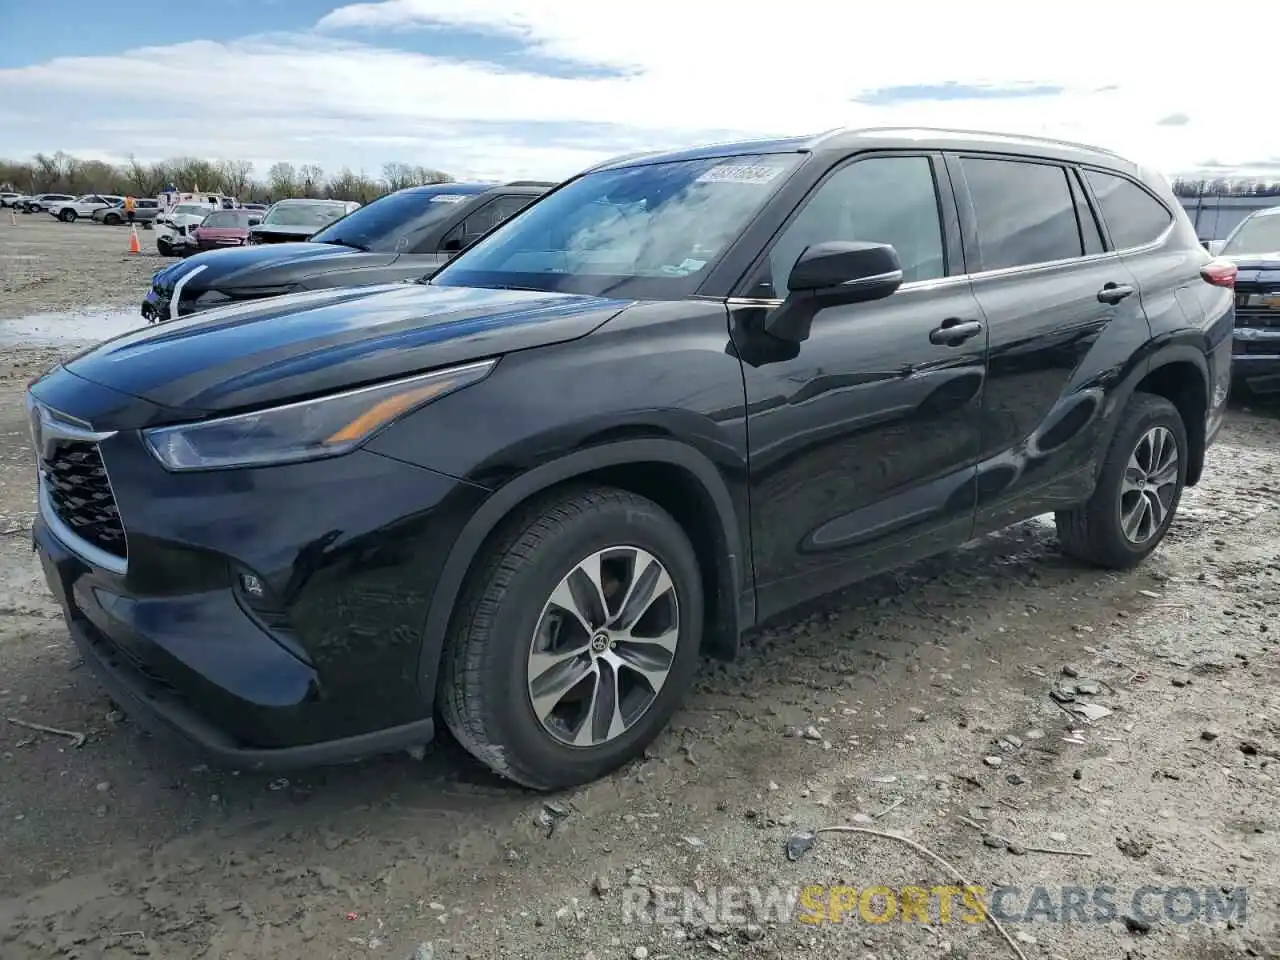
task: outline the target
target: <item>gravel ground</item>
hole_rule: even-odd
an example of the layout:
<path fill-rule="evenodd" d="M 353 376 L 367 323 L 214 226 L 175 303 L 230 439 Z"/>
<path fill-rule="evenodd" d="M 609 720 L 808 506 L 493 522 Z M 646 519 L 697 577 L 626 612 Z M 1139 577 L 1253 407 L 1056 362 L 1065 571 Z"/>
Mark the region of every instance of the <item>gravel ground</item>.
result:
<path fill-rule="evenodd" d="M 756 634 L 735 665 L 706 665 L 697 692 L 643 762 L 586 788 L 548 799 L 494 780 L 441 741 L 420 761 L 400 756 L 290 778 L 228 775 L 134 729 L 77 665 L 26 538 L 34 510 L 21 388 L 50 352 L 7 347 L 0 377 L 0 957 L 128 958 L 1152 958 L 1280 957 L 1280 405 L 1237 406 L 1165 544 L 1142 569 L 1122 575 L 1082 569 L 1059 554 L 1051 526 L 1038 520 L 866 584 Z M 87 225 L 0 223 L 1 317 L 136 304 L 158 259 L 127 260 L 123 232 Z M 822 834 L 808 851 L 798 835 L 827 824 L 906 836 L 987 890 L 1019 888 L 1000 904 L 1007 943 L 992 923 L 965 923 L 960 899 L 948 921 L 871 923 L 854 908 L 840 924 L 781 921 L 754 896 L 812 884 L 930 888 L 955 882 L 940 865 L 895 837 Z M 1205 909 L 1242 887 L 1245 911 L 1192 921 L 1190 892 L 1161 914 L 1163 890 L 1190 888 Z M 1049 692 L 1109 709 L 1091 724 L 1074 717 Z M 1083 887 L 1089 909 L 1056 923 L 1053 912 Z M 22 720 L 86 734 L 84 745 L 7 721 Z M 1158 888 L 1144 902 L 1151 919 L 1123 916 L 1142 887 Z"/>

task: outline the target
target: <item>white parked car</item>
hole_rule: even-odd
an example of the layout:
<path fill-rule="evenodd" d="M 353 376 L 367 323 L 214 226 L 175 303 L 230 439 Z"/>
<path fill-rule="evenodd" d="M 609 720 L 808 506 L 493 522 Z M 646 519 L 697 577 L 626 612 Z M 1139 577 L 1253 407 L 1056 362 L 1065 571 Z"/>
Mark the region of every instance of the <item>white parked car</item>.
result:
<path fill-rule="evenodd" d="M 192 232 L 209 214 L 221 208 L 220 202 L 210 202 L 203 200 L 182 202 L 158 214 L 152 222 L 156 237 L 157 251 L 164 256 L 182 256 L 195 251 L 195 243 Z"/>
<path fill-rule="evenodd" d="M 116 195 L 88 194 L 73 199 L 50 203 L 46 208 L 51 215 L 64 222 L 72 222 L 81 217 L 90 218 L 97 211 L 123 202 L 124 198 Z"/>
<path fill-rule="evenodd" d="M 0 208 L 16 206 L 19 201 L 27 199 L 25 195 L 12 192 L 0 192 Z"/>

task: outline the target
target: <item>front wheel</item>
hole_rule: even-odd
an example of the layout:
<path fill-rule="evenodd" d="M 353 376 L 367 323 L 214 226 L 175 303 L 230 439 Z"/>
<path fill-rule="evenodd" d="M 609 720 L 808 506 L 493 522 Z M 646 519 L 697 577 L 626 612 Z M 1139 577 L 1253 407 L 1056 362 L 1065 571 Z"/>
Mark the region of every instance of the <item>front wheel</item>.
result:
<path fill-rule="evenodd" d="M 697 556 L 684 531 L 668 513 L 649 500 L 623 490 L 596 486 L 542 500 L 513 518 L 477 562 L 454 617 L 443 660 L 438 696 L 447 727 L 467 750 L 499 774 L 533 789 L 552 790 L 579 785 L 599 778 L 639 755 L 658 735 L 680 703 L 696 672 L 702 628 L 703 597 Z"/>
<path fill-rule="evenodd" d="M 77 215 L 76 211 L 69 209 L 60 212 L 59 219 L 65 223 L 72 223 L 77 219 Z"/>
<path fill-rule="evenodd" d="M 118 225 L 122 223 L 122 220 L 120 216 L 116 214 L 108 214 L 104 216 L 104 223 L 108 225 Z"/>
<path fill-rule="evenodd" d="M 1162 541 L 1174 517 L 1185 483 L 1189 446 L 1184 423 L 1178 409 L 1164 397 L 1137 392 L 1128 403 L 1104 461 L 1098 484 L 1090 500 L 1074 509 L 1056 513 L 1057 535 L 1064 551 L 1075 558 L 1109 569 L 1128 569 L 1142 562 Z"/>
<path fill-rule="evenodd" d="M 164 238 L 157 238 L 157 250 L 162 256 L 169 257 L 174 256 L 174 252 L 172 247 L 168 240 Z"/>

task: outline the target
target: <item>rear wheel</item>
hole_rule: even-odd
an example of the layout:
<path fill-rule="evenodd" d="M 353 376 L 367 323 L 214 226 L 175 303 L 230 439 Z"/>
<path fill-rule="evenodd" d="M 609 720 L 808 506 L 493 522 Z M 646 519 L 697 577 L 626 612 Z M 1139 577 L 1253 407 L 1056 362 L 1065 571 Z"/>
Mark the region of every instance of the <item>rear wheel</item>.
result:
<path fill-rule="evenodd" d="M 497 773 L 533 789 L 559 789 L 595 780 L 637 756 L 658 735 L 682 699 L 697 669 L 704 602 L 696 554 L 680 525 L 654 502 L 614 488 L 588 488 L 539 502 L 512 519 L 479 559 L 456 611 L 442 665 L 438 698 L 447 726 L 465 748 Z"/>
<path fill-rule="evenodd" d="M 1073 509 L 1055 514 L 1058 537 L 1066 554 L 1105 568 L 1127 569 L 1137 565 L 1159 546 L 1173 520 L 1185 483 L 1188 449 L 1185 425 L 1176 407 L 1164 397 L 1137 392 L 1124 410 L 1122 421 L 1105 458 L 1099 481 L 1091 500 Z"/>

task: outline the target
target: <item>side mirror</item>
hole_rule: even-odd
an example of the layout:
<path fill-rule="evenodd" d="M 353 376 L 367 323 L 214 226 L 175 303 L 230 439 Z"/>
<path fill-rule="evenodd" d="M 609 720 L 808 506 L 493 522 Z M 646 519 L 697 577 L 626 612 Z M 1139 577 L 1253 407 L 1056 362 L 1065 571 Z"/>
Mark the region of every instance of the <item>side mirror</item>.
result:
<path fill-rule="evenodd" d="M 1205 245 L 1207 250 L 1211 255 L 1216 256 L 1220 255 L 1225 244 L 1225 240 L 1210 240 L 1212 241 L 1207 241 Z"/>
<path fill-rule="evenodd" d="M 892 295 L 902 284 L 903 274 L 896 250 L 890 245 L 881 243 L 832 241 L 811 245 L 800 254 L 788 278 L 789 296 L 765 322 L 765 330 L 775 338 L 798 343 L 808 338 L 813 316 L 824 307 L 873 301 Z"/>
<path fill-rule="evenodd" d="M 903 275 L 896 250 L 889 244 L 861 242 L 827 242 L 809 246 L 803 251 L 793 267 L 788 280 L 788 286 L 792 293 L 820 293 L 838 298 L 838 302 L 861 302 L 890 296 L 901 284 Z"/>

